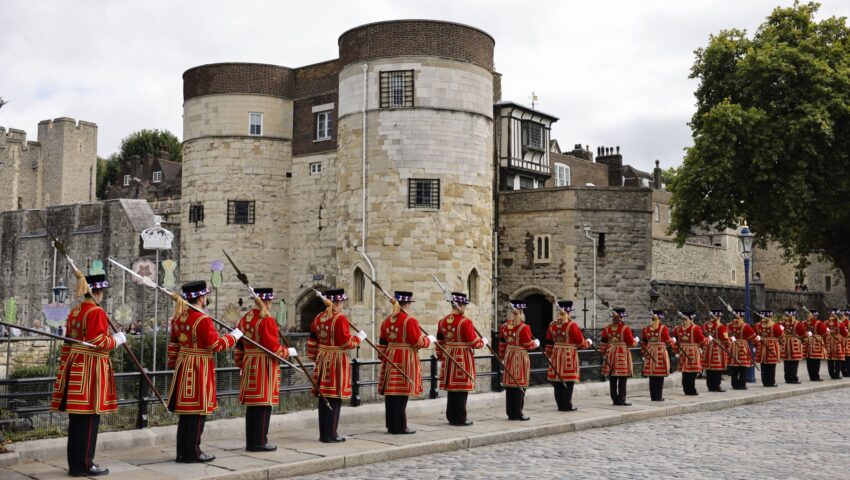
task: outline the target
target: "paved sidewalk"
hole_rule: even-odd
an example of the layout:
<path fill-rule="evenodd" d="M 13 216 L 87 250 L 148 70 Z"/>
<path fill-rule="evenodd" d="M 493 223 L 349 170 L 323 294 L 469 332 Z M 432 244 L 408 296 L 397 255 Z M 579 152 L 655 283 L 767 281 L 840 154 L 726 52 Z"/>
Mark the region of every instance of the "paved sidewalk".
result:
<path fill-rule="evenodd" d="M 648 397 L 646 380 L 629 380 L 631 407 L 614 407 L 607 395 L 608 383 L 590 383 L 577 386 L 574 398 L 579 412 L 556 412 L 550 387 L 531 388 L 527 393 L 526 413 L 533 418 L 527 422 L 507 421 L 504 412 L 504 393 L 487 393 L 470 396 L 469 417 L 476 422 L 472 427 L 450 427 L 444 419 L 445 398 L 411 402 L 408 409 L 410 427 L 418 431 L 415 435 L 392 436 L 385 433 L 382 403 L 354 408 L 344 407 L 339 432 L 349 437 L 347 442 L 339 444 L 322 444 L 317 441 L 316 410 L 274 416 L 269 440 L 280 447 L 274 453 L 250 453 L 244 451 L 244 419 L 217 420 L 208 424 L 202 447 L 205 452 L 216 455 L 216 460 L 208 464 L 178 464 L 173 461 L 175 426 L 107 433 L 100 436 L 96 461 L 113 473 L 107 478 L 127 480 L 155 478 L 159 480 L 204 478 L 225 479 L 267 479 L 307 474 L 384 461 L 501 443 L 615 425 L 653 418 L 709 411 L 849 387 L 850 380 L 829 380 L 769 388 L 750 383 L 749 390 L 707 393 L 703 382 L 699 385 L 700 397 L 682 396 L 678 374 L 668 378 L 665 388 L 666 402 L 651 402 Z M 65 438 L 16 443 L 14 453 L 0 455 L 0 480 L 66 478 Z"/>

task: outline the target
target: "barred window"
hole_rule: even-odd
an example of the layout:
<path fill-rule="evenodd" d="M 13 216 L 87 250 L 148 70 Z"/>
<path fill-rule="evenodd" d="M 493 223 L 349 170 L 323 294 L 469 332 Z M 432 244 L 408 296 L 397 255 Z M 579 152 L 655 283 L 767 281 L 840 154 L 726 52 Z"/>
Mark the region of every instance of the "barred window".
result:
<path fill-rule="evenodd" d="M 413 75 L 413 70 L 403 70 L 401 71 L 386 71 L 380 72 L 380 107 L 384 108 L 413 107 L 414 84 Z"/>
<path fill-rule="evenodd" d="M 199 203 L 190 205 L 189 210 L 189 222 L 197 224 L 204 221 L 204 205 Z"/>
<path fill-rule="evenodd" d="M 440 179 L 409 179 L 409 191 L 408 208 L 425 208 L 440 209 Z"/>
<path fill-rule="evenodd" d="M 125 187 L 130 185 L 131 177 L 131 175 L 124 175 L 123 178 L 123 186 L 125 186 Z"/>
<path fill-rule="evenodd" d="M 522 142 L 524 147 L 539 150 L 543 150 L 544 146 L 543 145 L 543 124 L 527 121 L 522 124 Z"/>
<path fill-rule="evenodd" d="M 227 224 L 254 224 L 255 216 L 255 201 L 239 200 L 228 200 L 227 219 Z"/>

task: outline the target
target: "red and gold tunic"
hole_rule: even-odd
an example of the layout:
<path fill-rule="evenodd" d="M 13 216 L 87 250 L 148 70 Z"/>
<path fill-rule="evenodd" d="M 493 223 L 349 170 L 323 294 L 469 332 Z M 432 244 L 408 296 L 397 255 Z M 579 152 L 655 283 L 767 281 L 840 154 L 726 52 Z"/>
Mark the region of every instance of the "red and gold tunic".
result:
<path fill-rule="evenodd" d="M 210 415 L 217 409 L 216 384 L 213 353 L 232 348 L 235 344 L 235 339 L 231 334 L 219 336 L 210 317 L 192 308 L 171 320 L 171 333 L 168 348 L 168 368 L 173 368 L 174 372 L 168 395 L 170 408 L 176 413 Z"/>
<path fill-rule="evenodd" d="M 827 353 L 826 358 L 830 360 L 837 360 L 844 361 L 845 356 L 845 352 L 844 348 L 845 338 L 848 334 L 847 328 L 835 317 L 832 317 L 824 323 L 828 331 L 825 338 L 826 340 Z"/>
<path fill-rule="evenodd" d="M 761 337 L 756 346 L 756 362 L 762 364 L 777 364 L 781 362 L 780 340 L 783 335 L 784 327 L 776 323 L 769 319 L 759 321 L 755 326 L 756 334 Z"/>
<path fill-rule="evenodd" d="M 604 357 L 604 364 L 602 370 L 602 375 L 607 376 L 633 376 L 633 371 L 632 355 L 629 348 L 635 344 L 635 340 L 631 330 L 628 326 L 622 323 L 613 323 L 603 328 L 601 339 L 600 352 Z"/>
<path fill-rule="evenodd" d="M 558 382 L 562 381 L 575 382 L 580 382 L 580 365 L 577 350 L 581 348 L 588 348 L 590 344 L 583 335 L 581 329 L 576 322 L 571 320 L 563 321 L 559 318 L 552 322 L 547 330 L 545 352 L 551 363 L 547 373 L 547 380 L 551 382 Z"/>
<path fill-rule="evenodd" d="M 698 372 L 702 370 L 702 356 L 701 347 L 705 346 L 708 340 L 703 334 L 702 329 L 691 322 L 690 326 L 678 325 L 673 330 L 673 336 L 678 340 L 673 346 L 673 351 L 680 354 L 678 361 L 678 368 L 680 372 Z"/>
<path fill-rule="evenodd" d="M 349 399 L 352 393 L 351 386 L 351 366 L 346 352 L 355 348 L 360 344 L 360 338 L 350 334 L 348 319 L 341 313 L 335 313 L 325 310 L 314 318 L 310 330 L 310 336 L 307 343 L 308 359 L 315 361 L 313 376 L 321 391 L 321 396 L 329 398 Z M 312 394 L 317 397 L 317 392 L 312 388 Z"/>
<path fill-rule="evenodd" d="M 62 344 L 60 361 L 51 401 L 51 409 L 55 411 L 65 411 L 72 414 L 99 414 L 117 411 L 117 398 L 113 367 L 108 353 L 117 346 L 115 340 L 109 335 L 107 316 L 104 310 L 88 298 L 70 312 L 66 328 L 66 336 L 93 344 L 94 348 L 76 344 L 66 343 Z"/>
<path fill-rule="evenodd" d="M 235 362 L 241 369 L 240 393 L 239 399 L 242 404 L 253 406 L 275 406 L 279 404 L 280 386 L 280 370 L 279 361 L 253 345 L 240 339 L 237 343 L 234 355 Z M 279 341 L 279 332 L 276 320 L 270 316 L 262 318 L 259 309 L 254 308 L 239 320 L 237 326 L 243 333 L 245 338 L 252 340 L 285 359 L 289 358 L 288 349 L 282 346 Z"/>
<path fill-rule="evenodd" d="M 784 332 L 781 338 L 782 360 L 798 360 L 802 359 L 804 355 L 803 348 L 803 339 L 806 338 L 806 330 L 802 323 L 794 318 L 787 317 L 783 320 Z"/>
<path fill-rule="evenodd" d="M 499 336 L 499 355 L 508 369 L 502 373 L 501 385 L 506 387 L 521 388 L 529 387 L 530 363 L 528 350 L 536 349 L 530 326 L 523 322 L 516 322 L 509 320 L 500 327 Z"/>
<path fill-rule="evenodd" d="M 479 349 L 484 346 L 483 339 L 477 335 L 471 319 L 460 314 L 453 313 L 438 321 L 437 342 L 446 349 L 446 350 L 466 372 L 475 377 L 474 349 Z M 440 376 L 439 388 L 448 391 L 474 391 L 476 383 L 456 367 L 454 362 L 446 361 L 443 350 L 438 348 L 436 354 L 442 365 Z"/>
<path fill-rule="evenodd" d="M 844 345 L 845 357 L 850 357 L 850 334 L 849 334 L 844 337 Z M 842 322 L 843 327 L 850 332 L 850 317 Z"/>
<path fill-rule="evenodd" d="M 726 370 L 728 367 L 728 354 L 722 349 L 730 350 L 731 344 L 726 326 L 717 319 L 712 319 L 701 326 L 702 332 L 705 337 L 711 336 L 721 344 L 719 345 L 713 341 L 709 341 L 706 345 L 704 350 L 703 365 L 706 370 Z"/>
<path fill-rule="evenodd" d="M 423 392 L 421 368 L 418 350 L 430 347 L 430 340 L 423 334 L 417 319 L 402 311 L 395 315 L 388 316 L 382 323 L 380 332 L 379 347 L 386 356 L 396 365 L 412 380 L 413 384 L 406 379 L 397 370 L 382 359 L 379 375 L 378 394 L 388 396 L 418 396 Z"/>
<path fill-rule="evenodd" d="M 824 338 L 826 335 L 826 327 L 824 323 L 813 317 L 802 323 L 806 331 L 805 344 L 805 354 L 806 358 L 815 359 L 827 359 L 827 352 L 825 347 Z M 813 335 L 808 336 L 808 332 Z"/>
<path fill-rule="evenodd" d="M 730 360 L 732 367 L 748 367 L 753 366 L 753 360 L 750 349 L 750 344 L 755 342 L 756 333 L 749 325 L 742 321 L 735 320 L 728 325 L 728 332 L 730 336 L 737 339 L 733 342 L 730 350 L 732 357 Z"/>
<path fill-rule="evenodd" d="M 644 364 L 642 372 L 644 376 L 668 376 L 670 371 L 670 360 L 666 347 L 672 343 L 668 328 L 659 322 L 657 326 L 648 325 L 642 330 L 641 337 L 641 343 L 643 347 Z"/>

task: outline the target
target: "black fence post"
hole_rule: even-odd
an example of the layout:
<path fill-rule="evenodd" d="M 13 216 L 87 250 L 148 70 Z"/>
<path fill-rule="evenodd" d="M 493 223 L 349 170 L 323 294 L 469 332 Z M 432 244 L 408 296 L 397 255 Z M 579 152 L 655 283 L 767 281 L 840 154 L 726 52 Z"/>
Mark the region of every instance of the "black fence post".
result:
<path fill-rule="evenodd" d="M 360 363 L 356 357 L 352 361 L 352 395 L 350 403 L 352 407 L 356 407 L 361 404 L 360 393 L 360 377 L 359 373 Z"/>
<path fill-rule="evenodd" d="M 144 379 L 143 375 L 139 374 L 138 377 L 139 382 L 138 397 L 138 411 L 136 425 L 136 429 L 142 429 L 148 427 L 148 407 L 146 399 L 148 391 L 148 387 L 147 383 Z M 144 369 L 146 373 L 148 369 Z"/>
<path fill-rule="evenodd" d="M 495 355 L 491 355 L 491 368 L 495 374 L 491 378 L 491 391 L 500 392 L 502 391 L 501 380 L 501 364 Z M 498 352 L 499 350 L 499 332 L 494 329 L 491 333 L 492 345 L 493 351 Z"/>
<path fill-rule="evenodd" d="M 430 387 L 429 398 L 434 399 L 438 398 L 439 394 L 437 389 L 438 385 L 438 361 L 436 355 L 432 354 L 430 357 Z"/>

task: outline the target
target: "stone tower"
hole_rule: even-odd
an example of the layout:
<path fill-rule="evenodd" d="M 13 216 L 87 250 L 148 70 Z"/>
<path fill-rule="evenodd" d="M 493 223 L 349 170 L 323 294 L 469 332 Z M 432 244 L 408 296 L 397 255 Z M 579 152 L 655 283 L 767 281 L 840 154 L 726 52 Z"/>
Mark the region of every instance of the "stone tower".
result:
<path fill-rule="evenodd" d="M 430 275 L 434 272 L 451 290 L 471 291 L 473 302 L 469 310 L 483 332 L 489 331 L 492 317 L 493 185 L 493 38 L 476 28 L 447 22 L 414 20 L 373 23 L 349 30 L 339 37 L 339 59 L 293 69 L 280 66 L 232 63 L 198 66 L 184 73 L 184 142 L 181 279 L 209 279 L 211 260 L 223 259 L 222 247 L 235 257 L 256 286 L 272 286 L 287 300 L 290 325 L 306 326 L 321 306 L 311 288 L 344 287 L 351 298 L 347 309 L 353 321 L 371 335 L 388 310 L 387 301 L 373 291 L 361 272 L 376 276 L 386 289 L 413 290 L 421 323 L 432 326 L 449 311 Z M 227 265 L 219 303 L 249 299 Z M 253 223 L 227 222 L 233 218 L 233 200 L 253 202 Z M 256 130 L 257 114 L 262 114 L 262 129 Z"/>

